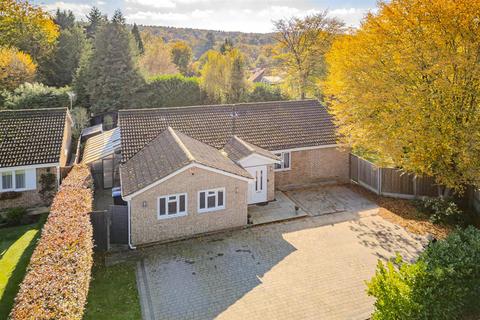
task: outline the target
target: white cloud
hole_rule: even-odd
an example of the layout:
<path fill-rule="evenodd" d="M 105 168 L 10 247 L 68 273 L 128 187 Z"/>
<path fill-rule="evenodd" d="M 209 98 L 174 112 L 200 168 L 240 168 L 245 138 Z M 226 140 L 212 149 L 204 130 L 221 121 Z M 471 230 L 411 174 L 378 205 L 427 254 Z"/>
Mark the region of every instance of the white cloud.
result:
<path fill-rule="evenodd" d="M 77 18 L 77 19 L 81 19 L 90 11 L 91 7 L 90 5 L 85 4 L 69 3 L 61 1 L 50 4 L 45 4 L 41 5 L 45 10 L 51 12 L 55 12 L 58 8 L 61 10 L 70 10 L 74 13 Z"/>
<path fill-rule="evenodd" d="M 97 1 L 96 4 L 100 6 L 104 5 L 107 3 L 104 1 Z"/>
<path fill-rule="evenodd" d="M 128 3 L 131 5 L 138 5 L 146 7 L 155 8 L 174 8 L 176 7 L 176 3 L 174 1 L 170 0 L 126 0 L 126 3 Z"/>
<path fill-rule="evenodd" d="M 369 11 L 373 11 L 371 9 L 355 8 L 340 8 L 342 9 L 338 9 L 330 10 L 328 13 L 329 16 L 339 18 L 337 19 L 343 20 L 346 24 L 348 26 L 352 26 L 357 27 L 359 26 L 362 19 Z"/>

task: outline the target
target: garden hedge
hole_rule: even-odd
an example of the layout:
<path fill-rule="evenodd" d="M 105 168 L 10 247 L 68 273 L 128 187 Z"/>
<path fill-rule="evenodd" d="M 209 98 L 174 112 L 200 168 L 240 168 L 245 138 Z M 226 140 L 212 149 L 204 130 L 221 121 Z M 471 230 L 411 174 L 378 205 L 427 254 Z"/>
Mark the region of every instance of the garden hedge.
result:
<path fill-rule="evenodd" d="M 87 297 L 91 273 L 93 248 L 92 231 L 89 214 L 92 209 L 92 179 L 88 166 L 80 165 L 73 168 L 62 184 L 53 201 L 50 213 L 37 246 L 31 258 L 27 273 L 22 283 L 13 308 L 10 315 L 11 319 L 78 319 L 82 318 Z"/>

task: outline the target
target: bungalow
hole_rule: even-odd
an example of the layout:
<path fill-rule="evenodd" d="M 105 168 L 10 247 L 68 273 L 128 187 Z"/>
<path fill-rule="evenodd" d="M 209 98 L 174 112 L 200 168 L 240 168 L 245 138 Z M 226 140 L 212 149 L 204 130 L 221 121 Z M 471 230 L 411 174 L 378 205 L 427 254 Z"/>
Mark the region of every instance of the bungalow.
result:
<path fill-rule="evenodd" d="M 118 114 L 121 137 L 122 163 L 120 167 L 120 179 L 123 199 L 128 203 L 130 246 L 136 246 L 219 230 L 242 226 L 247 223 L 247 210 L 249 205 L 271 201 L 275 199 L 275 189 L 286 189 L 321 182 L 348 182 L 348 152 L 337 147 L 335 127 L 325 107 L 315 100 L 273 102 L 167 108 L 122 110 Z"/>
<path fill-rule="evenodd" d="M 53 188 L 57 188 L 60 180 L 60 168 L 66 165 L 70 152 L 72 118 L 66 108 L 54 108 L 50 109 L 12 110 L 0 111 L 0 209 L 19 206 L 28 207 L 47 204 L 41 194 L 42 188 L 49 187 L 42 184 L 42 177 L 48 174 L 53 178 Z"/>

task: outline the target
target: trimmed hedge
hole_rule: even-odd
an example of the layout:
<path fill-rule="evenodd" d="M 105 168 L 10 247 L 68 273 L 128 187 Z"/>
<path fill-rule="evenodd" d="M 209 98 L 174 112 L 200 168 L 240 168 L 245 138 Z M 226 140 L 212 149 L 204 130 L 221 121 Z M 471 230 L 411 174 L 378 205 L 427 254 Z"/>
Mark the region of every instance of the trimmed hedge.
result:
<path fill-rule="evenodd" d="M 43 228 L 41 237 L 33 254 L 25 277 L 16 298 L 14 307 L 10 315 L 11 319 L 82 319 L 88 292 L 91 274 L 93 246 L 92 231 L 89 214 L 92 209 L 93 198 L 91 189 L 92 179 L 88 166 L 80 165 L 74 167 L 64 181 L 55 197 L 46 223 Z"/>

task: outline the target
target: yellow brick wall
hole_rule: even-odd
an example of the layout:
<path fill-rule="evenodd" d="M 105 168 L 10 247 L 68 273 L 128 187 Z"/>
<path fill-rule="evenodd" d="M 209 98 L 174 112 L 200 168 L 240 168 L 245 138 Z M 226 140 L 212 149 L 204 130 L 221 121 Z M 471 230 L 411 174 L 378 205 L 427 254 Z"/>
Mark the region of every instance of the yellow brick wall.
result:
<path fill-rule="evenodd" d="M 348 151 L 334 148 L 323 148 L 291 152 L 291 169 L 286 171 L 275 171 L 275 184 L 276 188 L 283 188 L 294 187 L 312 183 L 329 181 L 340 182 L 344 182 L 348 181 L 349 170 L 348 159 Z"/>
<path fill-rule="evenodd" d="M 198 168 L 191 168 L 136 196 L 131 201 L 131 236 L 133 245 L 138 245 L 178 238 L 197 234 L 243 226 L 247 223 L 247 193 L 248 183 L 238 179 Z M 168 195 L 187 192 L 187 215 L 185 216 L 162 219 L 157 219 L 157 197 Z M 203 213 L 197 213 L 198 199 L 198 191 L 225 187 L 225 209 L 221 210 Z M 142 207 L 145 200 L 147 207 Z"/>

